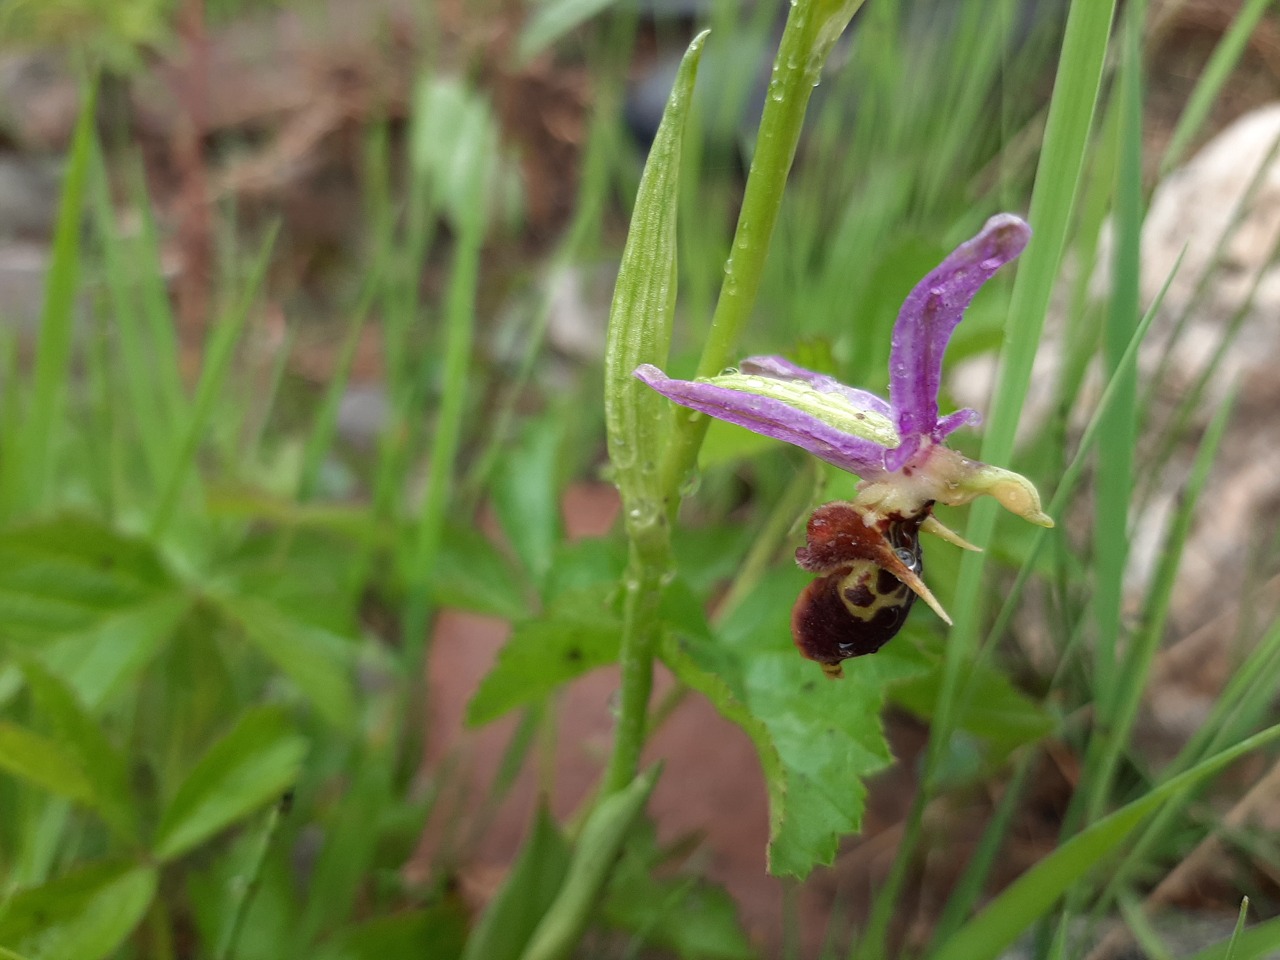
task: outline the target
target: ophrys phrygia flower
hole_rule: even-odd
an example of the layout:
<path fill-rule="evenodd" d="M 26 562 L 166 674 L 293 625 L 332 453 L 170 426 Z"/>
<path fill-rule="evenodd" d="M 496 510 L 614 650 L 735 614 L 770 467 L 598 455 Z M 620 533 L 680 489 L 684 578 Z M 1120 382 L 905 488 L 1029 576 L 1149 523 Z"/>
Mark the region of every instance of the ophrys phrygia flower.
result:
<path fill-rule="evenodd" d="M 922 558 L 918 532 L 927 531 L 965 548 L 974 549 L 931 515 L 934 504 L 962 505 L 981 495 L 993 495 L 1004 507 L 1034 523 L 1052 527 L 1032 483 L 1016 473 L 964 457 L 944 444 L 947 435 L 980 417 L 968 408 L 940 417 L 938 403 L 943 356 L 953 332 L 978 290 L 999 268 L 1022 253 L 1031 229 L 1016 216 L 1005 214 L 992 217 L 975 237 L 960 246 L 914 288 L 901 308 L 893 333 L 888 400 L 797 366 L 779 356 L 748 357 L 736 371 L 696 381 L 671 380 L 653 365 L 641 365 L 634 375 L 680 405 L 797 446 L 861 478 L 854 500 L 831 502 L 817 508 L 808 521 L 805 545 L 795 552 L 798 564 L 818 577 L 800 596 L 792 613 L 793 636 L 800 651 L 834 677 L 840 676 L 842 660 L 875 652 L 899 631 L 917 594 L 947 623 L 951 620 L 921 578 Z"/>

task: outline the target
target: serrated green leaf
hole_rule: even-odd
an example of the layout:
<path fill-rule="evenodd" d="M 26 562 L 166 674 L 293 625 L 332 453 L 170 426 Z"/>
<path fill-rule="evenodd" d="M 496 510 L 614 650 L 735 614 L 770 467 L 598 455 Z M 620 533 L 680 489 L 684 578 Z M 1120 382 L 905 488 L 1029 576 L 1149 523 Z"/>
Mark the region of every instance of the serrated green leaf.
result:
<path fill-rule="evenodd" d="M 467 938 L 466 917 L 460 909 L 447 903 L 396 915 L 384 917 L 351 927 L 339 933 L 315 953 L 316 960 L 455 960 L 461 955 Z"/>
<path fill-rule="evenodd" d="M 294 732 L 293 726 L 282 711 L 272 708 L 261 708 L 244 713 L 230 732 L 211 747 L 195 766 L 177 791 L 162 817 L 154 842 L 154 854 L 158 859 L 168 860 L 180 855 L 231 824 L 282 795 L 297 779 L 307 747 L 307 741 Z"/>
<path fill-rule="evenodd" d="M 279 667 L 297 686 L 325 719 L 338 728 L 349 729 L 354 722 L 356 707 L 353 686 L 353 644 L 334 633 L 296 619 L 268 601 L 248 596 L 219 594 L 216 599 L 225 613 L 242 627 L 248 640 Z"/>
<path fill-rule="evenodd" d="M 590 670 L 616 661 L 621 637 L 621 622 L 598 590 L 562 595 L 554 608 L 539 618 L 517 624 L 492 669 L 485 677 L 468 706 L 467 722 L 472 725 L 484 724 L 519 706 L 538 702 L 564 683 Z"/>
<path fill-rule="evenodd" d="M 569 845 L 544 806 L 540 805 L 535 815 L 531 832 L 521 849 L 519 856 L 499 891 L 488 905 L 468 941 L 462 960 L 517 960 L 544 915 L 552 903 L 568 871 L 571 854 Z"/>
<path fill-rule="evenodd" d="M 90 785 L 91 792 L 88 802 L 122 836 L 130 840 L 137 840 L 137 827 L 125 759 L 68 687 L 34 660 L 27 660 L 21 665 L 37 711 L 51 726 L 59 744 L 78 767 Z"/>
<path fill-rule="evenodd" d="M 157 874 L 153 868 L 122 864 L 98 864 L 40 886 L 16 893 L 0 912 L 0 942 L 32 960 L 97 960 L 113 953 L 139 922 L 155 894 Z"/>
<path fill-rule="evenodd" d="M 757 956 L 739 924 L 736 905 L 727 892 L 694 876 L 654 877 L 653 871 L 662 866 L 663 854 L 657 845 L 653 824 L 643 823 L 633 830 L 623 854 L 611 877 L 602 911 L 608 923 L 630 932 L 643 944 L 655 944 L 689 960 L 748 960 Z"/>
<path fill-rule="evenodd" d="M 770 800 L 769 870 L 776 875 L 806 876 L 815 865 L 832 863 L 840 837 L 859 829 L 865 802 L 864 778 L 887 765 L 891 758 L 879 718 L 887 685 L 918 673 L 922 664 L 908 649 L 896 653 L 892 644 L 875 655 L 846 662 L 844 679 L 833 681 L 795 651 L 790 637 L 790 607 L 809 579 L 802 571 L 786 568 L 770 576 L 722 623 L 717 643 L 689 640 L 677 648 L 669 643 L 665 658 L 680 679 L 707 695 L 726 717 L 750 734 L 761 758 Z"/>

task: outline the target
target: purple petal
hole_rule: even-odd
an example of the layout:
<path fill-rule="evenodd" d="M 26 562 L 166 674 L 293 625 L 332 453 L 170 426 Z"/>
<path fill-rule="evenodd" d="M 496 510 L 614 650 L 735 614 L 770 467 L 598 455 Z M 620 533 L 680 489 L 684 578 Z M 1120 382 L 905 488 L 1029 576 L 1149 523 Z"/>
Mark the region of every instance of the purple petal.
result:
<path fill-rule="evenodd" d="M 646 364 L 637 368 L 634 375 L 643 382 L 676 403 L 771 438 L 795 445 L 836 466 L 865 478 L 881 474 L 885 468 L 885 448 L 873 441 L 844 432 L 779 400 L 702 382 L 670 379 L 653 365 Z"/>
<path fill-rule="evenodd" d="M 879 414 L 892 420 L 892 411 L 889 403 L 874 393 L 844 385 L 832 377 L 807 370 L 778 355 L 748 357 L 740 363 L 741 372 L 786 380 L 803 381 L 820 392 L 839 393 L 849 400 L 856 408 Z"/>
<path fill-rule="evenodd" d="M 971 424 L 976 425 L 981 422 L 981 416 L 977 411 L 970 408 L 964 408 L 940 419 L 931 437 L 936 441 L 940 441 L 953 432 L 963 426 Z"/>
<path fill-rule="evenodd" d="M 905 447 L 908 438 L 928 436 L 937 439 L 939 430 L 937 397 L 940 384 L 943 354 L 954 330 L 978 290 L 1002 266 L 1020 254 L 1030 238 L 1030 229 L 1023 220 L 1010 214 L 999 214 L 989 219 L 978 235 L 961 245 L 915 287 L 903 304 L 894 330 L 890 363 L 890 399 L 897 416 L 897 429 Z"/>

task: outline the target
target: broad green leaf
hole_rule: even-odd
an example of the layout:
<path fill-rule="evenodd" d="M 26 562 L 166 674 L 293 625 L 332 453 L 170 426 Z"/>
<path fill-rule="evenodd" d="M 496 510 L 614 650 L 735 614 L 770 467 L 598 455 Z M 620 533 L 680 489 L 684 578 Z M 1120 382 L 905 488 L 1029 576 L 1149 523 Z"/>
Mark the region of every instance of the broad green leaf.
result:
<path fill-rule="evenodd" d="M 108 615 L 147 602 L 174 584 L 151 545 L 119 533 L 98 521 L 70 515 L 12 529 L 0 535 L 0 638 L 15 640 L 44 640 L 58 634 L 91 629 Z"/>
<path fill-rule="evenodd" d="M 1155 787 L 1142 797 L 1090 826 L 1063 844 L 1020 877 L 942 946 L 933 956 L 934 960 L 993 960 L 1011 945 L 1020 934 L 1048 912 L 1066 891 L 1111 854 L 1143 820 L 1163 804 L 1221 770 L 1234 760 L 1280 737 L 1280 726 L 1274 726 L 1212 757 L 1189 770 Z"/>
<path fill-rule="evenodd" d="M 484 724 L 519 706 L 538 702 L 564 683 L 592 669 L 616 661 L 621 637 L 621 623 L 598 589 L 562 596 L 554 608 L 541 617 L 517 624 L 492 669 L 486 676 L 468 706 L 467 723 L 474 725 Z"/>
<path fill-rule="evenodd" d="M 499 891 L 486 907 L 467 944 L 462 960 L 517 960 L 537 926 L 553 901 L 568 871 L 571 853 L 569 846 L 545 807 L 540 805 L 535 815 L 531 832 L 522 847 L 518 858 Z"/>
<path fill-rule="evenodd" d="M 266 804 L 279 798 L 297 779 L 308 743 L 297 734 L 283 712 L 272 708 L 259 708 L 243 715 L 232 730 L 214 745 L 196 764 L 179 788 L 164 813 L 154 840 L 154 854 L 158 859 L 169 860 L 188 851 L 214 834 Z"/>
<path fill-rule="evenodd" d="M 461 955 L 467 940 L 467 920 L 461 909 L 449 903 L 380 918 L 348 928 L 337 935 L 315 953 L 316 960 L 454 960 Z"/>
<path fill-rule="evenodd" d="M 831 863 L 840 837 L 859 829 L 865 802 L 864 778 L 887 765 L 891 759 L 879 718 L 887 684 L 905 679 L 921 669 L 919 658 L 909 648 L 897 652 L 892 644 L 876 654 L 846 662 L 843 680 L 828 680 L 817 665 L 799 656 L 791 642 L 789 623 L 792 604 L 809 579 L 802 571 L 787 567 L 770 576 L 722 623 L 717 643 L 688 640 L 679 647 L 669 644 L 664 658 L 681 680 L 706 694 L 726 718 L 744 727 L 759 751 L 770 800 L 771 833 L 768 857 L 771 873 L 805 877 L 815 865 Z"/>
<path fill-rule="evenodd" d="M 45 666 L 71 687 L 91 712 L 98 711 L 112 694 L 141 672 L 174 633 L 190 609 L 192 601 L 188 594 L 165 592 L 134 606 L 118 609 L 104 615 L 85 628 L 53 639 L 41 648 L 39 655 Z"/>
<path fill-rule="evenodd" d="M 331 632 L 296 619 L 269 602 L 256 597 L 220 594 L 215 598 L 226 614 L 243 627 L 247 639 L 280 668 L 297 686 L 325 719 L 338 728 L 349 729 L 354 722 L 356 707 L 353 686 L 353 644 Z"/>
<path fill-rule="evenodd" d="M 97 797 L 93 783 L 71 750 L 53 739 L 7 721 L 0 723 L 0 768 L 44 789 L 90 807 L 94 807 Z"/>
<path fill-rule="evenodd" d="M 37 711 L 49 724 L 59 744 L 75 762 L 91 786 L 90 803 L 125 839 L 137 840 L 137 827 L 125 759 L 69 688 L 35 661 L 29 660 L 21 665 Z"/>
<path fill-rule="evenodd" d="M 43 885 L 15 893 L 0 912 L 0 943 L 31 960 L 97 960 L 111 955 L 138 924 L 155 894 L 157 877 L 156 869 L 128 864 L 97 864 Z"/>
<path fill-rule="evenodd" d="M 611 877 L 602 911 L 608 923 L 631 932 L 644 944 L 655 944 L 689 960 L 748 960 L 757 956 L 739 924 L 736 905 L 727 892 L 694 876 L 654 877 L 653 871 L 662 866 L 663 856 L 657 845 L 652 824 L 644 823 L 632 832 L 624 852 Z"/>
<path fill-rule="evenodd" d="M 510 619 L 527 616 L 530 611 L 529 588 L 521 582 L 508 561 L 476 526 L 446 525 L 431 583 L 432 597 L 436 605 Z"/>

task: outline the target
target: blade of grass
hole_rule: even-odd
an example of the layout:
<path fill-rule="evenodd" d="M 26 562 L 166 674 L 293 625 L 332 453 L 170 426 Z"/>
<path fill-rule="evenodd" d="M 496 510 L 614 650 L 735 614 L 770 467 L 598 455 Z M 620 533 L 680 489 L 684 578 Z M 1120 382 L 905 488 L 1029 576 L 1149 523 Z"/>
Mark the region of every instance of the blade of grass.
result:
<path fill-rule="evenodd" d="M 1141 822 L 1162 804 L 1199 784 L 1238 758 L 1280 738 L 1280 724 L 1251 737 L 1158 786 L 1139 799 L 1085 828 L 1021 876 L 936 952 L 931 960 L 993 960 L 1016 939 L 1020 933 L 1049 911 L 1069 888 L 1112 853 Z"/>
<path fill-rule="evenodd" d="M 92 159 L 97 82 L 88 84 L 74 134 L 56 222 L 50 263 L 45 282 L 30 406 L 27 410 L 23 433 L 23 488 L 19 493 L 20 502 L 38 507 L 47 505 L 57 488 L 53 478 L 53 460 L 67 422 L 63 416 L 68 388 L 76 299 L 79 283 L 83 210 Z"/>
<path fill-rule="evenodd" d="M 1117 102 L 1119 151 L 1113 207 L 1114 242 L 1110 307 L 1103 327 L 1103 357 L 1106 370 L 1115 377 L 1117 393 L 1100 426 L 1096 466 L 1091 594 L 1093 618 L 1096 627 L 1093 677 L 1097 735 L 1110 738 L 1116 704 L 1123 595 L 1129 540 L 1129 504 L 1133 483 L 1137 388 L 1136 370 L 1119 365 L 1139 318 L 1140 261 L 1143 212 L 1142 187 L 1142 61 L 1141 38 L 1145 15 L 1144 0 L 1133 0 L 1125 8 Z M 1099 815 L 1108 785 L 1097 781 L 1086 795 L 1086 817 L 1091 820 Z"/>
<path fill-rule="evenodd" d="M 989 463 L 1007 463 L 1013 450 L 1017 424 L 1030 381 L 1033 362 L 1068 233 L 1096 107 L 1114 5 L 1105 2 L 1071 5 L 1028 219 L 1035 232 L 1020 260 L 1008 313 L 998 378 L 980 456 Z M 890 922 L 920 836 L 920 825 L 934 775 L 949 743 L 964 665 L 972 658 L 982 613 L 982 583 L 986 553 L 968 553 L 962 558 L 953 614 L 954 624 L 946 650 L 942 681 L 931 727 L 921 787 L 911 809 L 892 872 L 877 897 L 858 954 L 863 957 L 884 956 Z M 966 538 L 980 546 L 989 542 L 996 523 L 995 503 L 980 500 L 971 509 Z"/>
<path fill-rule="evenodd" d="M 1190 143 L 1204 127 L 1212 108 L 1268 8 L 1272 6 L 1273 0 L 1245 0 L 1228 30 L 1222 36 L 1196 82 L 1160 161 L 1159 170 L 1162 178 L 1180 163 Z"/>
<path fill-rule="evenodd" d="M 264 282 L 276 233 L 273 228 L 264 241 L 251 270 L 250 276 L 239 303 L 230 313 L 215 323 L 211 332 L 191 411 L 184 426 L 182 437 L 173 454 L 150 526 L 150 533 L 153 539 L 161 539 L 168 530 L 192 472 L 201 441 L 209 424 L 219 392 L 226 378 L 236 346 L 245 327 Z"/>

